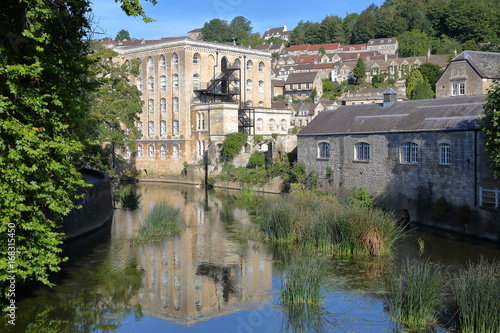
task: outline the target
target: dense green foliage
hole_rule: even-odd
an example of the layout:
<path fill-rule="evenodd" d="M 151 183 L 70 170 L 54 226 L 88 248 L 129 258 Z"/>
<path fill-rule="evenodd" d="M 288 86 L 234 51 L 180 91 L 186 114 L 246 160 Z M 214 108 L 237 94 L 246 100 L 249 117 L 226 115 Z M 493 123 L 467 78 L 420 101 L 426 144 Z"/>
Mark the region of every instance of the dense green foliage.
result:
<path fill-rule="evenodd" d="M 123 29 L 119 31 L 118 32 L 115 38 L 115 41 L 118 42 L 125 40 L 130 40 L 131 38 L 129 32 L 126 30 Z"/>
<path fill-rule="evenodd" d="M 163 240 L 166 235 L 176 235 L 180 233 L 181 229 L 181 216 L 179 208 L 170 205 L 165 202 L 161 202 L 155 204 L 151 209 L 143 224 L 138 231 L 137 241 L 152 241 Z"/>
<path fill-rule="evenodd" d="M 249 38 L 253 36 L 252 40 L 260 37 L 258 36 L 252 35 L 252 26 L 250 21 L 242 16 L 236 16 L 228 25 L 228 22 L 217 18 L 205 23 L 202 29 L 202 40 L 207 41 L 227 42 L 236 41 L 239 45 L 245 40 L 249 43 Z M 254 46 L 262 43 L 263 39 L 257 39 Z"/>
<path fill-rule="evenodd" d="M 466 49 L 477 48 L 478 43 L 492 42 L 494 46 L 500 43 L 500 6 L 497 0 L 387 0 L 379 8 L 373 4 L 359 14 L 348 14 L 344 19 L 337 16 L 327 16 L 321 23 L 300 20 L 290 36 L 291 44 L 317 44 L 338 42 L 344 45 L 361 43 L 365 43 L 372 38 L 398 37 L 401 56 L 413 56 L 426 55 L 429 48 L 435 54 L 451 54 L 455 51 L 460 52 Z"/>
<path fill-rule="evenodd" d="M 254 168 L 264 167 L 265 165 L 265 157 L 264 153 L 260 151 L 253 152 L 249 159 L 248 164 L 249 167 Z"/>
<path fill-rule="evenodd" d="M 492 161 L 491 167 L 492 167 L 495 178 L 500 179 L 500 82 L 498 79 L 489 89 L 486 101 L 483 107 L 485 112 L 485 115 L 481 122 L 481 127 L 485 137 L 484 141 L 486 149 L 489 154 Z"/>
<path fill-rule="evenodd" d="M 360 57 L 359 57 L 353 70 L 353 74 L 355 78 L 355 82 L 354 83 L 358 85 L 364 82 L 364 80 L 366 77 L 366 66 L 362 58 Z"/>
<path fill-rule="evenodd" d="M 55 231 L 61 224 L 63 217 L 76 207 L 77 188 L 85 185 L 73 162 L 83 153 L 84 143 L 88 142 L 86 128 L 90 118 L 89 95 L 97 86 L 90 69 L 89 46 L 86 42 L 90 29 L 89 18 L 90 3 L 85 0 L 72 0 L 63 2 L 23 0 L 5 2 L 0 15 L 0 31 L 2 42 L 0 46 L 0 265 L 0 281 L 5 281 L 8 276 L 14 274 L 18 283 L 32 278 L 49 285 L 49 273 L 59 270 L 59 264 L 64 260 L 60 256 L 61 235 Z M 148 20 L 137 0 L 121 0 L 122 6 L 127 13 Z"/>
<path fill-rule="evenodd" d="M 361 207 L 365 207 L 372 208 L 373 206 L 373 201 L 367 190 L 363 188 L 357 188 L 349 197 L 349 201 L 351 205 Z"/>
<path fill-rule="evenodd" d="M 231 133 L 226 136 L 226 139 L 222 142 L 222 147 L 220 152 L 223 160 L 228 161 L 232 160 L 241 150 L 243 146 L 247 143 L 248 135 L 241 133 Z"/>

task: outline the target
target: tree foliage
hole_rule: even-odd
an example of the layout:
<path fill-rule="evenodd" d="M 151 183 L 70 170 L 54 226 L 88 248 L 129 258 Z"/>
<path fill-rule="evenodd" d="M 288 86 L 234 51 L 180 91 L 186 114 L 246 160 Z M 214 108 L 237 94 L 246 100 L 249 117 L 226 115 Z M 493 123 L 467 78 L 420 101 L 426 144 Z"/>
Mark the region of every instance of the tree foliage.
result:
<path fill-rule="evenodd" d="M 87 139 L 84 125 L 90 120 L 89 95 L 97 86 L 90 69 L 91 63 L 87 40 L 90 29 L 88 18 L 90 4 L 87 0 L 45 1 L 20 0 L 7 2 L 0 13 L 0 32 L 2 42 L 0 46 L 0 199 L 0 281 L 4 281 L 14 273 L 17 282 L 34 279 L 50 285 L 49 273 L 59 270 L 59 264 L 64 260 L 60 255 L 61 251 L 62 235 L 56 231 L 61 224 L 63 217 L 76 207 L 77 188 L 84 186 L 83 178 L 74 165 L 74 161 L 82 152 Z M 121 0 L 122 6 L 128 14 L 148 19 L 137 0 Z"/>
<path fill-rule="evenodd" d="M 226 139 L 222 142 L 222 147 L 220 152 L 223 160 L 229 161 L 239 154 L 243 146 L 247 141 L 248 135 L 241 133 L 231 133 L 226 136 Z"/>
<path fill-rule="evenodd" d="M 492 86 L 490 86 L 484 106 L 485 115 L 481 122 L 481 127 L 485 137 L 484 141 L 486 149 L 489 154 L 492 161 L 492 168 L 495 179 L 500 179 L 500 80 L 496 80 Z"/>
<path fill-rule="evenodd" d="M 358 85 L 362 83 L 366 77 L 366 66 L 362 58 L 360 57 L 359 57 L 353 70 L 353 74 L 356 79 L 356 84 L 358 84 Z"/>
<path fill-rule="evenodd" d="M 202 39 L 205 41 L 230 42 L 234 39 L 238 44 L 242 44 L 250 38 L 254 39 L 261 36 L 252 36 L 252 26 L 249 20 L 242 16 L 237 16 L 228 24 L 227 20 L 222 20 L 217 18 L 205 23 L 202 29 Z"/>
<path fill-rule="evenodd" d="M 129 32 L 127 30 L 121 29 L 123 30 L 118 31 L 117 36 L 116 34 L 115 41 L 117 42 L 125 40 L 130 40 L 131 38 Z"/>

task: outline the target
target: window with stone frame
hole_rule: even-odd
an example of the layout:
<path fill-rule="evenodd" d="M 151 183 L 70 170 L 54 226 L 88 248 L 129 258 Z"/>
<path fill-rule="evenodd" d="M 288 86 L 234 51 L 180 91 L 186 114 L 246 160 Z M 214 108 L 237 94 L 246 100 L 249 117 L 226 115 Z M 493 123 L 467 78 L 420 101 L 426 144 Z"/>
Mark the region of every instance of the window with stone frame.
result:
<path fill-rule="evenodd" d="M 154 158 L 154 147 L 153 145 L 149 145 L 148 148 L 148 157 L 150 158 Z"/>
<path fill-rule="evenodd" d="M 163 74 L 160 78 L 160 87 L 162 90 L 166 89 L 166 76 L 164 75 Z"/>
<path fill-rule="evenodd" d="M 175 112 L 179 112 L 179 101 L 178 97 L 174 97 L 173 100 L 172 104 L 173 106 L 173 111 Z"/>
<path fill-rule="evenodd" d="M 148 109 L 149 113 L 154 113 L 154 101 L 153 99 L 149 99 L 148 104 Z"/>
<path fill-rule="evenodd" d="M 418 146 L 416 143 L 410 142 L 406 142 L 401 145 L 401 163 L 411 164 L 415 164 L 418 163 Z"/>
<path fill-rule="evenodd" d="M 160 58 L 160 66 L 166 66 L 166 59 L 164 55 L 161 55 Z"/>
<path fill-rule="evenodd" d="M 248 79 L 246 82 L 246 91 L 250 93 L 252 92 L 252 80 Z"/>
<path fill-rule="evenodd" d="M 199 53 L 195 53 L 193 56 L 193 64 L 200 64 L 201 57 L 200 57 Z"/>
<path fill-rule="evenodd" d="M 246 69 L 249 71 L 251 71 L 253 67 L 253 62 L 250 60 L 248 60 L 246 65 Z"/>
<path fill-rule="evenodd" d="M 148 134 L 150 137 L 154 136 L 154 121 L 149 121 L 148 126 Z"/>
<path fill-rule="evenodd" d="M 269 122 L 269 130 L 271 131 L 275 131 L 275 121 L 274 119 L 270 119 Z"/>
<path fill-rule="evenodd" d="M 258 131 L 262 131 L 263 127 L 263 120 L 260 118 L 258 118 L 256 122 L 256 128 Z"/>
<path fill-rule="evenodd" d="M 193 75 L 193 89 L 199 89 L 200 87 L 200 75 L 196 73 L 196 74 Z"/>
<path fill-rule="evenodd" d="M 166 157 L 166 147 L 165 145 L 161 145 L 160 148 L 160 158 L 165 159 Z"/>
<path fill-rule="evenodd" d="M 452 82 L 451 93 L 452 96 L 458 96 L 465 95 L 465 81 L 454 81 L 456 82 Z"/>
<path fill-rule="evenodd" d="M 160 134 L 161 136 L 165 136 L 167 131 L 167 125 L 165 120 L 162 120 L 160 124 L 161 124 L 160 127 Z"/>
<path fill-rule="evenodd" d="M 450 165 L 451 163 L 451 145 L 447 143 L 443 143 L 439 145 L 440 161 L 439 163 L 442 165 Z"/>
<path fill-rule="evenodd" d="M 154 79 L 153 77 L 149 77 L 148 80 L 148 86 L 149 90 L 154 90 Z"/>
<path fill-rule="evenodd" d="M 180 129 L 179 121 L 178 120 L 174 120 L 173 123 L 173 135 L 179 135 Z"/>
<path fill-rule="evenodd" d="M 137 145 L 137 156 L 138 158 L 142 158 L 143 156 L 143 149 L 142 145 Z"/>
<path fill-rule="evenodd" d="M 369 161 L 370 159 L 370 146 L 368 143 L 364 142 L 360 142 L 355 144 L 355 160 L 360 161 Z"/>
<path fill-rule="evenodd" d="M 263 72 L 265 67 L 264 63 L 263 62 L 259 62 L 258 69 L 259 72 Z"/>
<path fill-rule="evenodd" d="M 258 83 L 258 92 L 260 93 L 264 93 L 264 81 L 260 80 Z"/>
<path fill-rule="evenodd" d="M 172 79 L 172 83 L 174 88 L 178 88 L 179 86 L 179 76 L 178 74 L 174 74 Z"/>
<path fill-rule="evenodd" d="M 166 112 L 166 99 L 164 98 L 163 97 L 160 101 L 160 111 L 162 112 Z"/>
<path fill-rule="evenodd" d="M 327 142 L 320 142 L 318 145 L 318 158 L 323 159 L 329 159 L 330 157 L 330 144 Z"/>
<path fill-rule="evenodd" d="M 172 59 L 172 63 L 175 65 L 179 64 L 179 57 L 177 53 L 173 53 Z"/>
<path fill-rule="evenodd" d="M 178 159 L 179 157 L 179 147 L 176 145 L 174 145 L 172 149 L 172 156 L 174 159 Z"/>

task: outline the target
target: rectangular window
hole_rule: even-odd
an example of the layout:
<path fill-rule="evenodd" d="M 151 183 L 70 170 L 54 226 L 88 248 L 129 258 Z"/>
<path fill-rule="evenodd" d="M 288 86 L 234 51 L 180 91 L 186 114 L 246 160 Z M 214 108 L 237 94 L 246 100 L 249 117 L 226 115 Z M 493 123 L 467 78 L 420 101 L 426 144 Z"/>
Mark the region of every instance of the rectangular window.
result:
<path fill-rule="evenodd" d="M 418 145 L 412 142 L 408 142 L 401 145 L 401 162 L 404 163 L 418 163 Z"/>
<path fill-rule="evenodd" d="M 330 144 L 325 142 L 321 142 L 318 146 L 318 157 L 321 158 L 326 159 L 330 158 Z"/>
<path fill-rule="evenodd" d="M 452 88 L 451 95 L 454 96 L 465 95 L 465 82 L 453 82 L 452 84 Z"/>
<path fill-rule="evenodd" d="M 369 161 L 370 159 L 370 146 L 368 143 L 362 142 L 361 143 L 357 143 L 355 146 L 356 154 L 356 160 L 361 161 Z"/>
<path fill-rule="evenodd" d="M 443 165 L 450 165 L 451 146 L 448 144 L 441 144 L 439 145 L 440 151 L 440 164 Z"/>

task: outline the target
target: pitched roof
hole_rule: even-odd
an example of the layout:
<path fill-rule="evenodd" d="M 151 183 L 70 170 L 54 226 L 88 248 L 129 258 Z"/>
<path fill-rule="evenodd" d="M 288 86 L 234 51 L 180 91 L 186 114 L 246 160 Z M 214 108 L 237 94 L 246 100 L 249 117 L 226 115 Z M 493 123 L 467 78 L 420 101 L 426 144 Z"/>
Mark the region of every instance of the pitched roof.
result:
<path fill-rule="evenodd" d="M 311 44 L 302 44 L 298 45 L 292 45 L 288 47 L 288 51 L 292 52 L 297 51 L 307 51 L 309 49 L 310 45 Z"/>
<path fill-rule="evenodd" d="M 313 63 L 316 61 L 318 61 L 321 56 L 317 55 L 306 55 L 302 56 L 298 56 L 298 57 L 296 61 L 297 64 Z"/>
<path fill-rule="evenodd" d="M 451 62 L 465 60 L 475 69 L 482 78 L 494 79 L 495 78 L 500 78 L 500 53 L 490 52 L 468 51 L 464 51 L 453 59 L 452 58 Z"/>
<path fill-rule="evenodd" d="M 315 79 L 318 74 L 318 72 L 313 71 L 315 72 L 309 72 L 293 73 L 289 74 L 287 80 L 286 79 L 286 84 L 302 83 L 309 83 L 314 82 Z"/>
<path fill-rule="evenodd" d="M 340 43 L 329 43 L 327 44 L 322 44 L 310 45 L 308 51 L 312 52 L 316 52 L 320 50 L 322 48 L 326 51 L 328 51 L 337 50 L 340 45 Z"/>
<path fill-rule="evenodd" d="M 336 111 L 322 111 L 298 134 L 299 136 L 367 133 L 381 133 L 417 131 L 456 130 L 469 130 L 475 128 L 477 124 L 477 117 L 484 113 L 482 105 L 486 95 L 473 95 L 448 98 L 395 102 L 385 107 L 381 104 L 372 104 L 341 106 Z"/>

